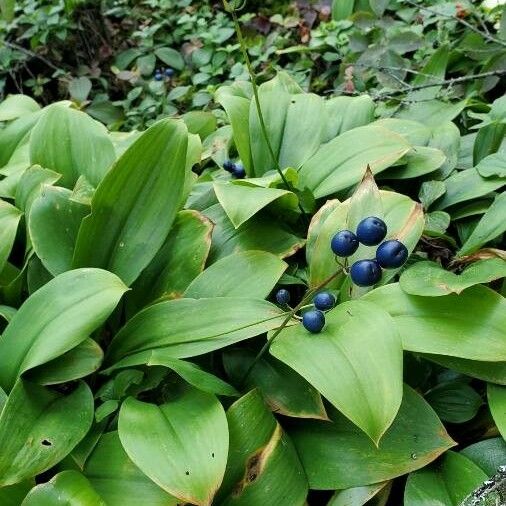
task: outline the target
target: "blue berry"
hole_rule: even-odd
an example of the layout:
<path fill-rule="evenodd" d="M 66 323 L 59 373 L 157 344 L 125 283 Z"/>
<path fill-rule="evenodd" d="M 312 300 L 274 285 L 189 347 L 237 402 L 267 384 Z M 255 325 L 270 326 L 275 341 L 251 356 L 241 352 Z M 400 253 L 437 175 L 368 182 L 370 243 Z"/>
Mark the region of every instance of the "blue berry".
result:
<path fill-rule="evenodd" d="M 175 72 L 174 69 L 170 68 L 166 68 L 164 72 L 166 77 L 170 77 L 169 78 L 173 76 Z"/>
<path fill-rule="evenodd" d="M 325 324 L 325 317 L 323 313 L 319 310 L 315 309 L 316 310 L 311 310 L 307 311 L 303 314 L 302 321 L 303 325 L 309 332 L 314 333 L 319 333 L 323 328 Z"/>
<path fill-rule="evenodd" d="M 401 242 L 397 240 L 389 240 L 384 242 L 377 248 L 376 255 L 376 259 L 380 266 L 384 268 L 397 268 L 402 266 L 406 261 L 408 257 L 408 251 L 405 245 Z"/>
<path fill-rule="evenodd" d="M 237 179 L 241 179 L 245 177 L 246 175 L 246 173 L 243 164 L 239 162 L 240 163 L 235 164 L 235 166 L 232 172 L 232 173 Z"/>
<path fill-rule="evenodd" d="M 288 290 L 284 289 L 280 289 L 276 294 L 276 299 L 277 303 L 281 305 L 285 305 L 289 304 L 290 300 L 290 294 Z"/>
<path fill-rule="evenodd" d="M 313 298 L 313 302 L 317 310 L 325 311 L 330 309 L 334 307 L 336 300 L 333 294 L 326 292 L 320 292 Z"/>
<path fill-rule="evenodd" d="M 352 280 L 355 285 L 365 287 L 374 285 L 381 279 L 382 271 L 376 260 L 360 260 L 351 265 L 350 274 Z"/>
<path fill-rule="evenodd" d="M 231 173 L 235 171 L 236 164 L 231 160 L 226 160 L 223 164 L 223 169 Z"/>
<path fill-rule="evenodd" d="M 372 216 L 364 219 L 358 224 L 356 234 L 359 241 L 363 244 L 369 246 L 377 245 L 384 239 L 387 233 L 387 226 L 380 218 Z"/>
<path fill-rule="evenodd" d="M 338 256 L 343 257 L 347 257 L 353 255 L 359 247 L 359 242 L 355 234 L 348 230 L 342 230 L 333 236 L 331 243 L 331 248 L 334 253 Z"/>
<path fill-rule="evenodd" d="M 161 81 L 163 78 L 162 74 L 157 72 L 156 74 L 155 72 L 154 79 L 157 81 Z"/>

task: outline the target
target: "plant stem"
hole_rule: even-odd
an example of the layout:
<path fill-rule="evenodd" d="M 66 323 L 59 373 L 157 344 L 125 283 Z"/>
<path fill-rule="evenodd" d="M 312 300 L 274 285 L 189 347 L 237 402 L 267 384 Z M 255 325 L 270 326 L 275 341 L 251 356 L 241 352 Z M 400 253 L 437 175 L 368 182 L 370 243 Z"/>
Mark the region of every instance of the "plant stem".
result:
<path fill-rule="evenodd" d="M 345 269 L 340 269 L 334 273 L 314 288 L 308 291 L 300 302 L 290 312 L 282 323 L 270 337 L 258 353 L 239 382 L 239 387 L 242 387 L 255 366 L 268 350 L 275 339 L 299 310 L 306 305 L 313 295 L 337 277 Z"/>

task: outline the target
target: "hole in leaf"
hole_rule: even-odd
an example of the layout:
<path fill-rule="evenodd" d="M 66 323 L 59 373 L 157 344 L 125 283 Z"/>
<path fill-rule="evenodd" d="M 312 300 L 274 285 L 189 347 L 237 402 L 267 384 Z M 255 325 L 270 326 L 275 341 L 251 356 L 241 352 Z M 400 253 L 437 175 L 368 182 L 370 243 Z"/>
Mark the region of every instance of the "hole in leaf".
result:
<path fill-rule="evenodd" d="M 49 440 L 45 439 L 44 438 L 41 442 L 41 445 L 46 446 L 52 446 L 52 444 Z"/>
<path fill-rule="evenodd" d="M 212 453 L 211 454 L 212 458 L 216 457 L 215 456 L 214 452 Z"/>
<path fill-rule="evenodd" d="M 191 474 L 190 473 L 189 471 L 185 471 L 187 472 L 185 473 L 187 476 Z"/>

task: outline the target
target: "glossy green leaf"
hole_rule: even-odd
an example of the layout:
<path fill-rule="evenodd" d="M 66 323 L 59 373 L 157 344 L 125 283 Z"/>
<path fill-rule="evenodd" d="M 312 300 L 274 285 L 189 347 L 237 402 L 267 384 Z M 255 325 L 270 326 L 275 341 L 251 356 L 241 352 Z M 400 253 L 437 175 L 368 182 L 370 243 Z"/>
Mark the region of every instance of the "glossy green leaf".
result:
<path fill-rule="evenodd" d="M 34 484 L 34 480 L 30 479 L 10 486 L 0 488 L 0 503 L 3 506 L 19 506 L 22 502 L 27 493 L 28 493 Z"/>
<path fill-rule="evenodd" d="M 506 360 L 506 336 L 504 332 L 506 325 L 506 301 L 501 295 L 481 285 L 477 285 L 466 290 L 459 295 L 448 295 L 435 298 L 409 295 L 402 291 L 399 284 L 391 284 L 374 290 L 366 295 L 365 299 L 385 309 L 393 318 L 403 342 L 404 349 L 417 352 L 451 356 L 480 361 L 500 362 Z"/>
<path fill-rule="evenodd" d="M 368 503 L 368 501 L 375 497 L 382 491 L 388 491 L 389 487 L 389 482 L 380 482 L 380 483 L 359 487 L 355 487 L 338 491 L 335 493 L 327 504 L 327 506 L 362 506 Z"/>
<path fill-rule="evenodd" d="M 180 70 L 184 69 L 184 60 L 180 52 L 170 47 L 162 47 L 155 50 L 154 52 L 157 58 L 158 58 L 164 63 L 175 69 Z"/>
<path fill-rule="evenodd" d="M 386 170 L 379 175 L 380 179 L 407 179 L 419 177 L 433 172 L 442 166 L 446 159 L 444 153 L 439 149 L 421 146 L 415 146 L 412 150 L 405 155 L 398 163 L 399 165 Z"/>
<path fill-rule="evenodd" d="M 461 256 L 470 254 L 477 250 L 488 242 L 503 234 L 506 230 L 506 221 L 504 218 L 506 215 L 506 191 L 497 196 L 492 204 L 480 220 L 457 254 Z"/>
<path fill-rule="evenodd" d="M 28 168 L 22 175 L 17 185 L 15 197 L 16 206 L 24 211 L 28 214 L 29 211 L 34 200 L 40 196 L 45 185 L 52 185 L 60 179 L 60 175 L 54 171 L 35 165 Z"/>
<path fill-rule="evenodd" d="M 0 315 L 7 323 L 11 321 L 17 311 L 16 309 L 9 306 L 4 305 L 0 305 Z"/>
<path fill-rule="evenodd" d="M 488 476 L 469 459 L 455 452 L 447 452 L 442 458 L 440 463 L 415 472 L 408 477 L 404 497 L 404 504 L 412 506 L 424 506 L 429 504 L 451 506 L 460 506 L 463 500 L 480 485 Z"/>
<path fill-rule="evenodd" d="M 0 355 L 4 361 L 0 372 L 0 386 L 9 391 L 20 374 L 34 367 L 45 363 L 67 352 L 82 342 L 105 321 L 117 304 L 126 289 L 122 282 L 112 273 L 96 269 L 79 269 L 62 274 L 49 282 L 27 299 L 10 322 L 0 339 Z"/>
<path fill-rule="evenodd" d="M 378 447 L 360 430 L 352 424 L 343 416 L 336 412 L 331 415 L 333 422 L 317 421 L 300 421 L 289 433 L 293 440 L 302 462 L 312 489 L 323 490 L 341 489 L 372 484 L 394 478 L 425 466 L 455 444 L 446 432 L 443 426 L 430 406 L 411 388 L 405 386 L 402 404 L 396 418 L 383 437 Z"/>
<path fill-rule="evenodd" d="M 70 189 L 82 174 L 95 186 L 99 183 L 115 159 L 115 153 L 113 145 L 104 126 L 86 114 L 70 107 L 65 103 L 56 103 L 44 109 L 37 124 L 31 132 L 30 145 L 30 159 L 33 164 L 38 164 L 45 168 L 62 174 L 61 184 Z"/>
<path fill-rule="evenodd" d="M 246 297 L 263 299 L 270 293 L 287 267 L 286 263 L 273 254 L 261 251 L 245 251 L 232 254 L 219 260 L 203 271 L 200 275 L 196 277 L 186 290 L 184 296 L 190 298 L 221 297 Z"/>
<path fill-rule="evenodd" d="M 493 177 L 497 176 L 502 178 L 506 177 L 506 152 L 500 152 L 488 156 L 484 158 L 476 165 L 476 169 L 482 177 Z"/>
<path fill-rule="evenodd" d="M 14 120 L 22 116 L 38 111 L 40 107 L 34 99 L 27 95 L 21 94 L 8 95 L 0 104 L 0 121 L 4 122 Z"/>
<path fill-rule="evenodd" d="M 244 382 L 242 381 L 246 372 L 251 365 L 256 355 L 253 351 L 245 349 L 233 349 L 224 353 L 223 360 L 225 369 L 234 384 L 240 385 L 247 390 L 257 388 L 272 411 L 283 415 L 301 418 L 327 419 L 327 415 L 319 392 L 313 387 L 301 376 L 281 362 L 270 356 L 265 356 L 257 362 Z"/>
<path fill-rule="evenodd" d="M 302 188 L 307 187 L 314 193 L 315 197 L 323 197 L 347 188 L 359 182 L 367 165 L 369 165 L 374 175 L 386 169 L 408 152 L 411 146 L 399 135 L 380 127 L 367 125 L 350 130 L 321 146 L 318 150 L 301 168 L 299 172 L 300 180 L 298 185 Z"/>
<path fill-rule="evenodd" d="M 258 299 L 217 297 L 210 299 L 180 299 L 161 302 L 148 307 L 137 314 L 116 334 L 107 351 L 106 361 L 109 366 L 118 360 L 131 354 L 163 348 L 169 350 L 173 358 L 184 358 L 199 355 L 256 336 L 279 326 L 285 317 L 283 312 L 271 303 Z M 226 307 L 227 314 L 224 319 L 223 312 Z"/>
<path fill-rule="evenodd" d="M 155 256 L 167 236 L 178 211 L 186 174 L 185 161 L 188 135 L 184 122 L 175 120 L 162 120 L 153 125 L 134 142 L 116 163 L 99 185 L 92 199 L 92 214 L 83 220 L 79 231 L 74 257 L 74 267 L 91 266 L 104 268 L 116 274 L 129 286 Z"/>
<path fill-rule="evenodd" d="M 463 449 L 460 453 L 475 463 L 490 477 L 496 474 L 498 468 L 506 462 L 506 441 L 501 437 L 486 439 L 470 445 Z"/>
<path fill-rule="evenodd" d="M 374 124 L 385 128 L 402 136 L 413 146 L 427 146 L 431 138 L 431 129 L 423 123 L 417 121 L 395 118 L 382 118 L 377 120 Z"/>
<path fill-rule="evenodd" d="M 443 269 L 439 264 L 429 261 L 418 262 L 408 269 L 403 272 L 399 280 L 399 284 L 403 291 L 409 294 L 429 297 L 447 295 L 453 293 L 459 294 L 464 290 L 474 285 L 481 283 L 488 283 L 496 279 L 506 277 L 506 261 L 499 258 L 490 258 L 473 263 L 458 275 L 450 271 Z"/>
<path fill-rule="evenodd" d="M 11 252 L 16 236 L 18 225 L 22 215 L 21 211 L 12 205 L 0 199 L 0 273 L 4 268 L 5 264 Z"/>
<path fill-rule="evenodd" d="M 506 441 L 506 387 L 489 383 L 487 387 L 487 395 L 491 413 L 499 431 Z"/>
<path fill-rule="evenodd" d="M 35 199 L 30 209 L 28 225 L 31 242 L 38 257 L 49 272 L 55 276 L 71 269 L 74 249 L 78 231 L 82 220 L 89 212 L 89 207 L 71 200 L 72 192 L 63 188 L 48 186 L 44 186 L 39 197 Z"/>
<path fill-rule="evenodd" d="M 234 403 L 227 412 L 227 417 L 230 434 L 230 448 L 225 477 L 218 501 L 224 506 L 241 505 L 274 504 L 278 506 L 290 506 L 304 504 L 308 489 L 307 480 L 292 442 L 271 413 L 266 407 L 259 392 L 253 390 Z"/>
<path fill-rule="evenodd" d="M 109 432 L 101 436 L 97 445 L 86 462 L 83 472 L 94 488 L 106 502 L 107 506 L 137 506 L 141 504 L 152 506 L 177 506 L 178 500 L 168 494 L 145 475 L 130 459 L 121 445 L 117 432 Z"/>
<path fill-rule="evenodd" d="M 228 444 L 228 429 L 225 413 L 221 405 L 214 396 L 194 389 L 188 389 L 175 395 L 173 399 L 159 406 L 138 401 L 131 397 L 124 402 L 120 412 L 118 425 L 120 440 L 130 458 L 143 472 L 162 488 L 182 501 L 198 505 L 210 505 L 223 477 L 227 460 Z"/>
<path fill-rule="evenodd" d="M 106 504 L 93 488 L 88 480 L 83 475 L 76 471 L 72 470 L 68 470 L 59 473 L 46 483 L 38 485 L 31 490 L 21 504 L 21 506 L 106 506 Z"/>
<path fill-rule="evenodd" d="M 301 324 L 283 330 L 271 346 L 270 351 L 277 358 L 291 367 L 307 380 L 326 398 L 348 418 L 368 435 L 377 444 L 394 419 L 401 403 L 402 395 L 402 352 L 401 343 L 392 320 L 386 312 L 369 303 L 358 301 L 341 304 L 326 314 L 326 325 L 323 331 L 316 335 L 311 334 Z"/>
<path fill-rule="evenodd" d="M 132 310 L 138 309 L 161 297 L 168 298 L 180 298 L 192 281 L 203 271 L 210 248 L 213 223 L 197 211 L 191 210 L 185 210 L 179 212 L 165 242 L 149 265 L 144 270 L 132 286 L 133 290 L 128 297 L 128 307 Z"/>
<path fill-rule="evenodd" d="M 0 416 L 0 445 L 2 449 L 0 456 L 0 486 L 11 485 L 36 475 L 52 467 L 70 452 L 84 436 L 91 426 L 93 415 L 93 396 L 86 384 L 80 383 L 74 391 L 65 397 L 49 389 L 25 381 L 19 380 L 14 387 Z"/>

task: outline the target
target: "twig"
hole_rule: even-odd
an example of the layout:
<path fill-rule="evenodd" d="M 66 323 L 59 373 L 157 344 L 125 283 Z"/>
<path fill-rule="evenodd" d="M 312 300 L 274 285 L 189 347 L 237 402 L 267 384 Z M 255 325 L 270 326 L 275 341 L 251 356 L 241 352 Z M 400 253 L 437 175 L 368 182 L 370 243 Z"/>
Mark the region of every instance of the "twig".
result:
<path fill-rule="evenodd" d="M 380 71 L 402 71 L 413 74 L 422 76 L 427 77 L 433 78 L 435 76 L 432 74 L 428 74 L 423 72 L 410 69 L 402 67 L 391 66 L 379 65 L 374 65 L 355 62 L 357 63 L 348 63 L 347 66 L 354 66 L 374 69 Z"/>
<path fill-rule="evenodd" d="M 51 62 L 42 56 L 17 44 L 8 41 L 4 41 L 5 46 L 9 47 L 9 48 L 17 50 L 33 58 L 35 58 L 41 61 L 51 68 L 56 71 L 61 70 Z"/>

